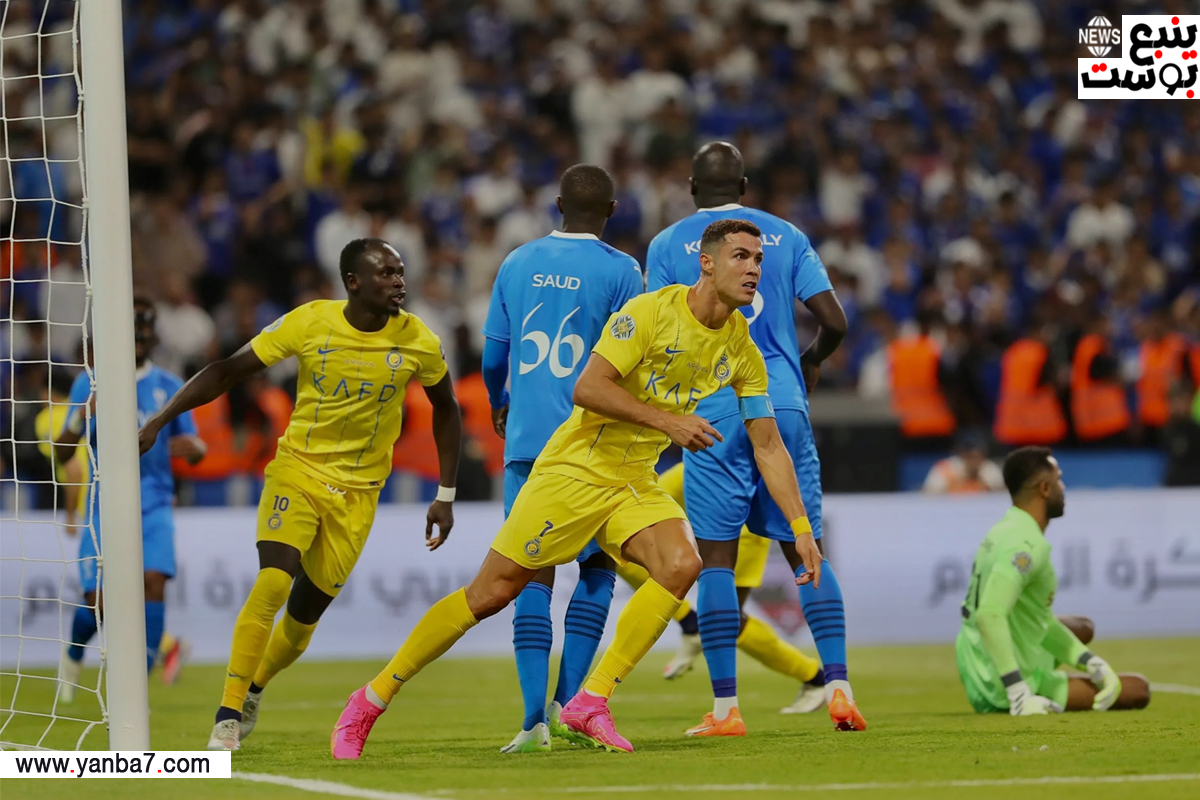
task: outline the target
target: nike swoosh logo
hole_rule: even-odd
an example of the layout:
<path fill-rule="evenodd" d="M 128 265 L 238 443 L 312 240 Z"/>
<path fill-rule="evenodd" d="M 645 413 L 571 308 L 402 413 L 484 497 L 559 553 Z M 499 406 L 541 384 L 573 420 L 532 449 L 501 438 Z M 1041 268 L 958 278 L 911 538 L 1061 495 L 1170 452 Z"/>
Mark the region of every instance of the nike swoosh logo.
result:
<path fill-rule="evenodd" d="M 227 677 L 237 679 L 244 679 L 245 676 L 241 676 L 231 672 L 227 672 Z"/>
<path fill-rule="evenodd" d="M 344 585 L 344 583 L 335 583 L 334 585 L 333 583 L 333 588 L 342 588 Z"/>
<path fill-rule="evenodd" d="M 400 683 L 405 683 L 406 681 L 395 674 L 392 674 L 392 679 Z"/>
<path fill-rule="evenodd" d="M 337 351 L 343 348 L 331 348 L 327 349 L 323 348 L 318 348 L 317 353 L 323 356 Z"/>
<path fill-rule="evenodd" d="M 672 355 L 681 354 L 687 351 L 684 349 L 673 349 L 669 346 L 665 348 L 665 354 L 674 356 Z"/>

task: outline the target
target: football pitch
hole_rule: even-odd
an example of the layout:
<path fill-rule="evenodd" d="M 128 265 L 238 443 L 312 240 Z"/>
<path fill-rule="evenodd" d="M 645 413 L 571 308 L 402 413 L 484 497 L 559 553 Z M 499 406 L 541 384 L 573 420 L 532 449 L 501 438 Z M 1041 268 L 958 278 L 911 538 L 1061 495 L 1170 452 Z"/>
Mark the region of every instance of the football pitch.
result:
<path fill-rule="evenodd" d="M 780 800 L 808 792 L 832 792 L 848 798 L 1012 798 L 1030 799 L 1200 798 L 1200 638 L 1096 642 L 1096 650 L 1121 671 L 1143 672 L 1159 687 L 1147 711 L 1020 718 L 972 713 L 958 683 L 951 646 L 852 648 L 849 659 L 856 696 L 870 726 L 865 733 L 836 733 L 824 710 L 805 716 L 782 716 L 777 710 L 793 698 L 795 684 L 741 657 L 739 700 L 751 735 L 740 739 L 687 739 L 681 734 L 710 708 L 709 686 L 702 659 L 693 672 L 672 683 L 659 677 L 666 655 L 653 654 L 629 677 L 612 702 L 619 728 L 635 743 L 636 752 L 626 755 L 579 749 L 557 742 L 551 754 L 503 755 L 498 751 L 517 731 L 523 712 L 512 658 L 439 661 L 408 686 L 376 726 L 361 762 L 334 762 L 329 753 L 329 733 L 349 692 L 374 675 L 378 663 L 299 663 L 276 679 L 265 696 L 258 728 L 233 757 L 235 780 L 138 783 L 128 780 L 94 780 L 83 789 L 64 780 L 5 781 L 4 800 L 107 800 L 141 795 L 266 800 L 335 797 L 396 800 L 569 797 L 578 800 L 690 796 Z M 153 747 L 165 750 L 198 750 L 205 744 L 221 688 L 221 667 L 188 667 L 176 687 L 163 687 L 153 675 L 151 690 Z M 50 682 L 24 682 L 17 707 L 49 706 Z M 12 721 L 4 738 L 20 738 L 19 720 Z M 87 740 L 94 749 L 106 746 L 99 731 Z M 14 686 L 2 686 L 7 706 Z"/>

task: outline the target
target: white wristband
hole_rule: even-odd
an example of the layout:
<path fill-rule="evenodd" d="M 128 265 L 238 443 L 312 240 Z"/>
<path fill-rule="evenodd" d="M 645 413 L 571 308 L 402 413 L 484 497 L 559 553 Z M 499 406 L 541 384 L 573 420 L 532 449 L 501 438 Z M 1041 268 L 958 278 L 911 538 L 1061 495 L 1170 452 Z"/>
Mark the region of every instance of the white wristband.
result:
<path fill-rule="evenodd" d="M 439 486 L 438 491 L 436 496 L 436 500 L 442 502 L 454 502 L 456 495 L 456 487 L 451 487 Z"/>

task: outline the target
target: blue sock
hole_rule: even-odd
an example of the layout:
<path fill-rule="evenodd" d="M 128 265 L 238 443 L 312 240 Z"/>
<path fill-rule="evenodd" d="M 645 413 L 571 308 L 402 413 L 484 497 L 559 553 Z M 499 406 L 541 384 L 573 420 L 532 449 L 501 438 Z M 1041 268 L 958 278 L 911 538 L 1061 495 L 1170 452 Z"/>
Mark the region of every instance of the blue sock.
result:
<path fill-rule="evenodd" d="M 799 587 L 800 600 L 805 618 L 814 639 L 821 661 L 826 682 L 838 680 L 847 680 L 845 611 L 840 586 L 830 562 L 823 560 L 821 567 L 820 589 L 813 588 L 811 583 Z M 802 566 L 796 572 L 797 577 L 805 573 Z"/>
<path fill-rule="evenodd" d="M 603 634 L 612 600 L 616 576 L 615 572 L 605 569 L 581 568 L 579 578 L 566 613 L 563 649 L 554 700 L 564 706 L 579 690 L 590 668 Z"/>
<path fill-rule="evenodd" d="M 513 623 L 513 640 L 519 680 L 525 707 L 523 730 L 531 730 L 535 724 L 546 722 L 545 710 L 549 668 L 549 657 L 553 636 L 550 612 L 551 588 L 531 581 L 516 599 Z"/>
<path fill-rule="evenodd" d="M 161 601 L 146 601 L 145 606 L 147 657 L 148 671 L 152 669 L 157 657 L 165 626 L 165 603 Z"/>
<path fill-rule="evenodd" d="M 74 661 L 81 661 L 84 657 L 84 646 L 92 639 L 98 629 L 97 619 L 93 609 L 86 607 L 77 607 L 75 611 L 72 624 L 71 643 L 68 649 L 68 657 Z"/>
<path fill-rule="evenodd" d="M 697 608 L 701 640 L 711 679 L 714 698 L 734 697 L 737 693 L 736 664 L 736 642 L 740 632 L 741 623 L 740 612 L 733 570 L 724 568 L 706 568 L 700 572 Z"/>

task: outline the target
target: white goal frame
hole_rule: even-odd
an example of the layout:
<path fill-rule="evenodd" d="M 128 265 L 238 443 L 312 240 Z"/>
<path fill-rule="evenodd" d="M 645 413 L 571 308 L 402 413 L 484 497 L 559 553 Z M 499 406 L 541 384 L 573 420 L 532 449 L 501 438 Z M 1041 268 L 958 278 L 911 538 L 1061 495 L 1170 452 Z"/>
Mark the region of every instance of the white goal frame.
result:
<path fill-rule="evenodd" d="M 85 257 L 90 267 L 96 391 L 97 473 L 101 490 L 102 578 L 109 749 L 115 751 L 148 750 L 150 745 L 145 627 L 143 566 L 134 337 L 130 215 L 121 0 L 79 0 L 84 138 Z"/>

